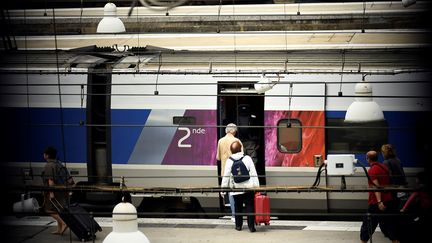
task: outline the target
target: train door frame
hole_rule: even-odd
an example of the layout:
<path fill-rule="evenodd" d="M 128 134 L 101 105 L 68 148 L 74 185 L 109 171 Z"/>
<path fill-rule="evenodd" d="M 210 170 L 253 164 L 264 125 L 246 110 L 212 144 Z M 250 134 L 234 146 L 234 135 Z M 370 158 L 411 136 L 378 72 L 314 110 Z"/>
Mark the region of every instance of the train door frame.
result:
<path fill-rule="evenodd" d="M 254 140 L 256 156 L 256 169 L 259 176 L 260 185 L 266 185 L 265 170 L 265 155 L 264 132 L 263 125 L 264 127 L 264 106 L 265 98 L 264 94 L 259 94 L 254 90 L 253 86 L 250 82 L 246 83 L 226 83 L 218 82 L 218 89 L 217 114 L 218 133 L 217 134 L 218 140 L 225 135 L 225 127 L 227 124 L 232 122 L 239 126 L 241 126 L 239 119 L 239 108 L 242 104 L 248 106 L 250 115 L 253 119 L 252 127 L 240 127 L 237 137 L 241 136 L 240 139 L 245 146 L 247 146 L 245 141 L 241 135 L 242 130 L 250 133 L 252 130 L 252 134 L 253 139 L 248 140 Z M 220 175 L 221 169 L 220 163 L 218 163 L 218 175 Z M 221 182 L 221 178 L 218 179 L 219 186 Z"/>

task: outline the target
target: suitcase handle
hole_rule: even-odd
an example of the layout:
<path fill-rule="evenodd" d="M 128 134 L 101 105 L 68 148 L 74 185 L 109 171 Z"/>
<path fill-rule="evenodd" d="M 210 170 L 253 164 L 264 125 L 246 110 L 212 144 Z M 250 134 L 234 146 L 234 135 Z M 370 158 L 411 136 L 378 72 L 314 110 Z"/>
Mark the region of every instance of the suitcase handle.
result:
<path fill-rule="evenodd" d="M 267 192 L 265 191 L 261 192 L 255 192 L 255 196 L 260 196 L 261 195 L 266 196 L 267 194 Z"/>
<path fill-rule="evenodd" d="M 49 199 L 52 204 L 56 209 L 59 213 L 60 212 L 65 208 L 62 206 L 61 205 L 56 198 L 51 198 Z"/>

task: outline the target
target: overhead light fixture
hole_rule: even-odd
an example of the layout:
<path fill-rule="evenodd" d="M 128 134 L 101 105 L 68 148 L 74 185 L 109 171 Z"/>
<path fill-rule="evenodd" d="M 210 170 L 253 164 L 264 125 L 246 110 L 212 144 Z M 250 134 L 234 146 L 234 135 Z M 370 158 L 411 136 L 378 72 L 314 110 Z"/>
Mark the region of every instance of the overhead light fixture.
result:
<path fill-rule="evenodd" d="M 352 123 L 370 122 L 379 121 L 385 120 L 383 112 L 380 106 L 373 100 L 372 95 L 372 87 L 370 83 L 362 82 L 356 84 L 355 89 L 355 93 L 356 97 L 354 102 L 348 107 L 345 117 L 345 122 Z"/>
<path fill-rule="evenodd" d="M 108 2 L 104 7 L 104 16 L 103 18 L 99 23 L 97 27 L 97 33 L 121 33 L 126 31 L 123 23 L 117 16 L 117 9 L 116 4 Z"/>
<path fill-rule="evenodd" d="M 278 80 L 274 82 L 271 81 L 270 78 L 265 77 L 265 75 L 263 75 L 261 79 L 261 80 L 254 84 L 254 88 L 258 94 L 263 93 L 264 93 L 269 90 L 271 90 L 276 83 L 277 82 L 278 82 L 280 78 L 278 74 Z"/>
<path fill-rule="evenodd" d="M 402 0 L 402 4 L 404 7 L 408 7 L 416 3 L 416 0 Z"/>

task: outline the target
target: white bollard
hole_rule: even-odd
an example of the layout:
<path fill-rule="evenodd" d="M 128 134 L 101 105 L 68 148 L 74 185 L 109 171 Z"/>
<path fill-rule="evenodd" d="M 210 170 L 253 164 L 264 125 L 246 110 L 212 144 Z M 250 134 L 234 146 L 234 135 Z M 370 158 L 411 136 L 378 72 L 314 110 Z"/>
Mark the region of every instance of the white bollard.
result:
<path fill-rule="evenodd" d="M 151 243 L 148 239 L 142 232 L 138 230 L 137 212 L 135 207 L 131 204 L 127 202 L 122 202 L 117 204 L 113 210 L 113 231 L 107 235 L 103 242 L 104 243 Z"/>

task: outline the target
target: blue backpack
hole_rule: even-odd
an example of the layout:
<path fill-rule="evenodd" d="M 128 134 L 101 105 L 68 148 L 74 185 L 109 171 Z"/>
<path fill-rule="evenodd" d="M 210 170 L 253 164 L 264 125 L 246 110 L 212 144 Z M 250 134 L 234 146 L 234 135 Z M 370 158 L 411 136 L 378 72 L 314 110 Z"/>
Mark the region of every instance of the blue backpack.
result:
<path fill-rule="evenodd" d="M 231 168 L 231 172 L 233 176 L 235 184 L 236 183 L 240 183 L 249 180 L 250 178 L 249 172 L 243 161 L 242 162 L 243 157 L 238 160 L 234 160 L 231 156 L 230 158 L 233 162 L 233 164 Z"/>

